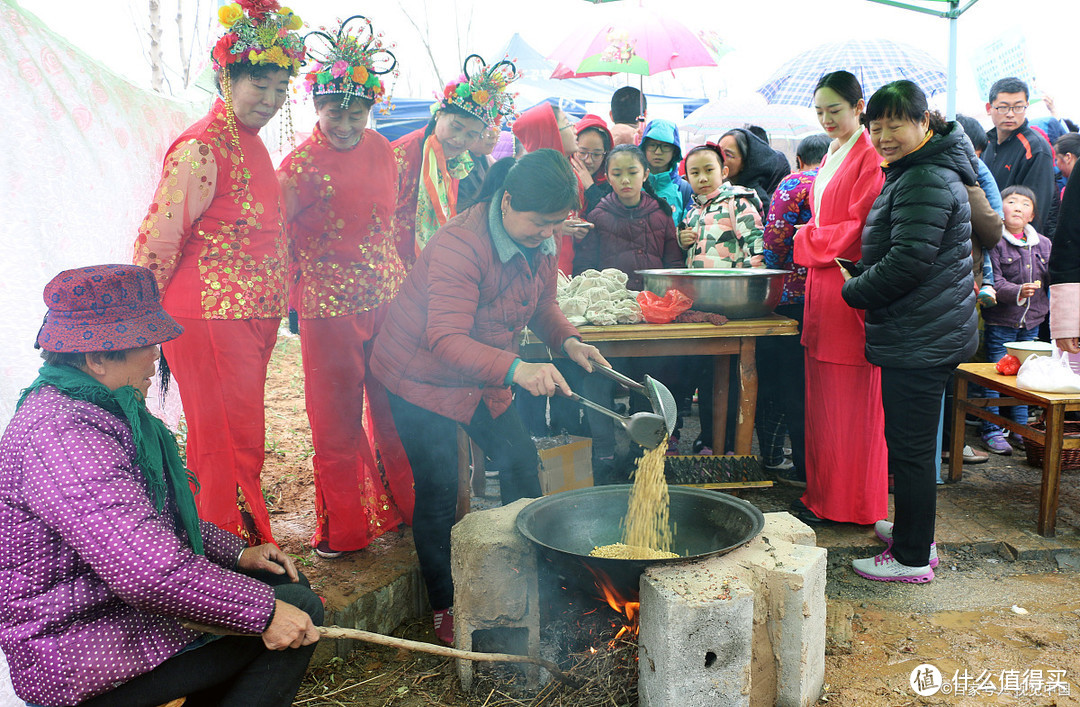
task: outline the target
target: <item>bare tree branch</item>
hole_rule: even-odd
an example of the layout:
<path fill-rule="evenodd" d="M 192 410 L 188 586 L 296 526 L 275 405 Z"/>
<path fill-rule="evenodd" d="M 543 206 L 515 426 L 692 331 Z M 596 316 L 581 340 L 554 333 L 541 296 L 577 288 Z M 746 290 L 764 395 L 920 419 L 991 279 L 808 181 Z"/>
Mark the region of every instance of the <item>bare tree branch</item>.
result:
<path fill-rule="evenodd" d="M 426 0 L 423 3 L 424 30 L 419 26 L 411 13 L 407 12 L 399 3 L 399 8 L 406 18 L 416 31 L 425 49 L 432 66 L 433 71 L 437 81 L 437 85 L 441 87 L 446 83 L 442 79 L 436 60 L 434 55 L 430 37 L 430 24 L 428 20 L 427 4 Z"/>
<path fill-rule="evenodd" d="M 182 85 L 186 88 L 189 82 L 190 63 L 184 60 L 185 54 L 184 29 L 183 0 L 177 0 L 177 7 L 175 20 L 177 27 L 179 56 L 181 64 L 180 73 L 182 81 Z"/>
<path fill-rule="evenodd" d="M 163 66 L 164 62 L 161 44 L 162 29 L 160 24 L 161 16 L 160 0 L 148 0 L 149 24 L 148 34 L 150 42 L 149 51 L 149 57 L 151 69 L 151 86 L 155 91 L 162 92 L 164 87 L 164 79 Z"/>

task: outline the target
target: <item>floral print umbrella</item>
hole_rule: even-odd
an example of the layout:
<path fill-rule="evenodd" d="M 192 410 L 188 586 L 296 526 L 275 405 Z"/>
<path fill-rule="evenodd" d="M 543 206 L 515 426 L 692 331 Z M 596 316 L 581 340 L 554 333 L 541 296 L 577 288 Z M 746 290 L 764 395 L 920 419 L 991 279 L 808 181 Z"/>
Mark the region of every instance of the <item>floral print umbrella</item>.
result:
<path fill-rule="evenodd" d="M 571 78 L 622 73 L 631 73 L 645 76 L 679 68 L 717 65 L 708 50 L 696 34 L 677 20 L 640 7 L 610 6 L 597 9 L 597 20 L 567 37 L 548 57 L 559 64 L 551 78 Z"/>

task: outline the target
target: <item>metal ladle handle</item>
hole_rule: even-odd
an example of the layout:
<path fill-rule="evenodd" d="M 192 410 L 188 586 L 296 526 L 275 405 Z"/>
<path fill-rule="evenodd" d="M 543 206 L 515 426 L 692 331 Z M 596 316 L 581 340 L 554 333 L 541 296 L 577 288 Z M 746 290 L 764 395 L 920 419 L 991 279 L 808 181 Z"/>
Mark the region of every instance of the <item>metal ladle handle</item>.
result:
<path fill-rule="evenodd" d="M 611 379 L 627 387 L 640 393 L 647 395 L 647 391 L 644 385 L 620 373 L 609 367 L 593 363 L 593 369 Z"/>
<path fill-rule="evenodd" d="M 615 412 L 576 393 L 571 393 L 568 397 L 585 406 L 613 418 L 621 423 L 625 425 L 630 419 Z"/>

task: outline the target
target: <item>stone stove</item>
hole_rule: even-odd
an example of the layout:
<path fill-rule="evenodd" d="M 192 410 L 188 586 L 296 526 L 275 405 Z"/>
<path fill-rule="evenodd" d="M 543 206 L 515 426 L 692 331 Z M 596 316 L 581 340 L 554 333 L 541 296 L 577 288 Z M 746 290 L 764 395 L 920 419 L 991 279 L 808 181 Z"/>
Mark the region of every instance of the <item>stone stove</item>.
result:
<path fill-rule="evenodd" d="M 698 561 L 650 567 L 640 579 L 639 696 L 641 707 L 699 707 L 767 705 L 801 707 L 817 703 L 824 680 L 826 550 L 816 547 L 813 530 L 786 513 L 765 514 L 764 530 L 746 545 L 727 554 Z M 524 499 L 508 506 L 469 514 L 453 528 L 451 544 L 455 597 L 456 647 L 467 650 L 480 649 L 487 631 L 500 633 L 504 649 L 541 656 L 541 596 L 538 569 L 542 564 L 535 546 L 515 529 L 516 515 L 531 499 Z M 458 661 L 459 676 L 466 690 L 472 687 L 474 663 Z M 546 672 L 533 665 L 525 669 L 531 686 L 549 678 Z"/>

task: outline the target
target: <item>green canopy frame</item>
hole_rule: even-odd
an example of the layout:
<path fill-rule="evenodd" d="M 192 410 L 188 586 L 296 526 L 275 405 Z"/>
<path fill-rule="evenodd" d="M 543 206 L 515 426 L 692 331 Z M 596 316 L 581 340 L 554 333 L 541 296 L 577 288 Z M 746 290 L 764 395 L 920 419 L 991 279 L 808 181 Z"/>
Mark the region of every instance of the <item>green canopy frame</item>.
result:
<path fill-rule="evenodd" d="M 964 6 L 960 8 L 961 0 L 911 0 L 934 4 L 926 7 L 895 0 L 868 0 L 873 2 L 949 19 L 949 51 L 947 71 L 947 100 L 946 111 L 948 120 L 954 120 L 956 115 L 957 69 L 957 44 L 958 20 L 960 16 L 978 2 L 978 0 L 969 0 Z M 948 10 L 935 9 L 934 5 L 948 5 Z"/>

